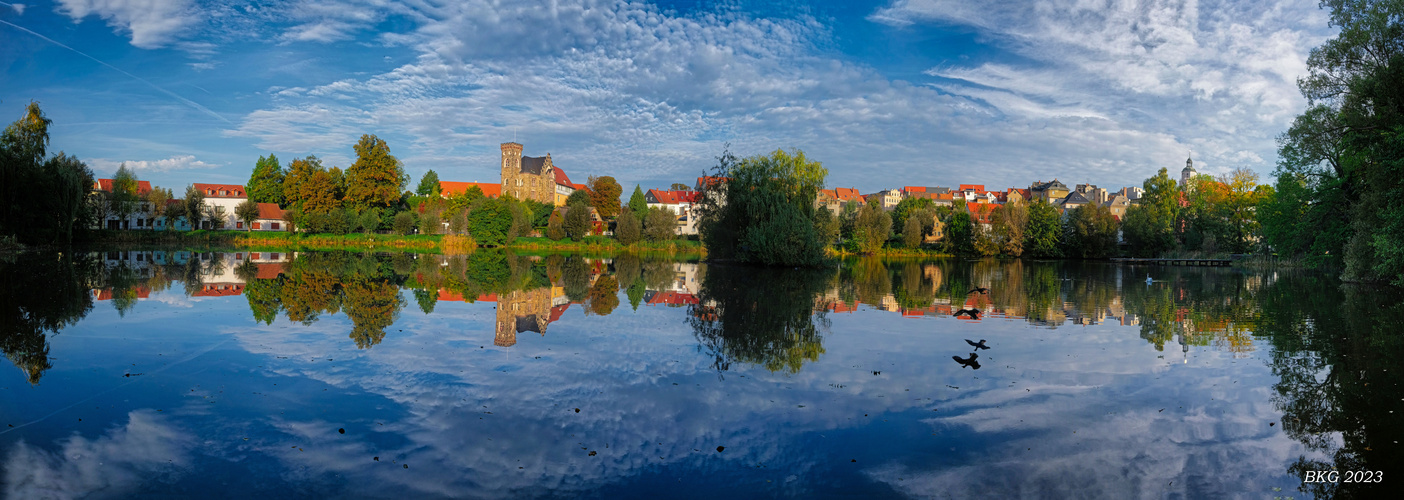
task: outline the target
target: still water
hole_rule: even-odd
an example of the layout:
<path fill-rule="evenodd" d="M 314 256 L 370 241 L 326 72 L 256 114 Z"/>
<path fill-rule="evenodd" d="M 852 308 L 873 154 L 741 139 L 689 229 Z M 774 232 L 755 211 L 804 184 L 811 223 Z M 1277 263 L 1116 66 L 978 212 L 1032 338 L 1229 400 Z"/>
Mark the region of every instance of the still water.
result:
<path fill-rule="evenodd" d="M 13 368 L 0 369 L 0 477 L 6 498 L 79 497 L 695 497 L 1357 498 L 1388 494 L 1401 476 L 1401 297 L 1393 290 L 1344 286 L 1327 277 L 1296 273 L 1048 262 L 852 260 L 826 271 L 770 270 L 633 257 L 525 256 L 487 252 L 461 256 L 262 252 L 123 252 L 0 255 L 0 345 Z M 1382 483 L 1302 483 L 1308 470 L 1382 471 Z"/>

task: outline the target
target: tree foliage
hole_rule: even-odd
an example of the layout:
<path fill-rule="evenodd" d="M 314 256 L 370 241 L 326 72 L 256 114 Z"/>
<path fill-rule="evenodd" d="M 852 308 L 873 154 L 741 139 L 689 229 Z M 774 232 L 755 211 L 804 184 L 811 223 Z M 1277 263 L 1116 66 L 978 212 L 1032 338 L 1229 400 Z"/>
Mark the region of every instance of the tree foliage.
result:
<path fill-rule="evenodd" d="M 614 233 L 615 237 L 621 244 L 630 245 L 639 241 L 642 236 L 643 220 L 642 222 L 632 209 L 626 208 L 620 214 L 617 219 Z"/>
<path fill-rule="evenodd" d="M 819 162 L 808 159 L 802 151 L 789 152 L 777 150 L 771 154 L 738 159 L 726 151 L 720 158 L 713 176 L 726 180 L 702 186 L 702 200 L 695 209 L 699 216 L 699 229 L 703 243 L 709 253 L 719 258 L 769 265 L 798 266 L 817 266 L 823 261 L 823 244 L 814 230 L 815 200 L 828 172 Z"/>
<path fill-rule="evenodd" d="M 235 207 L 235 216 L 244 223 L 246 230 L 252 231 L 252 222 L 258 218 L 258 203 L 251 199 L 241 203 Z"/>
<path fill-rule="evenodd" d="M 629 200 L 627 207 L 637 215 L 642 214 L 648 209 L 646 197 L 639 185 L 637 185 Z"/>
<path fill-rule="evenodd" d="M 1060 221 L 1060 215 L 1056 207 L 1040 199 L 1028 204 L 1028 221 L 1024 233 L 1025 238 L 1023 248 L 1023 253 L 1036 258 L 1051 258 L 1061 256 L 1060 247 L 1061 226 Z"/>
<path fill-rule="evenodd" d="M 354 205 L 374 207 L 390 207 L 398 202 L 408 179 L 399 160 L 392 155 L 386 142 L 373 135 L 363 135 L 354 148 L 358 158 L 345 173 L 346 200 Z"/>
<path fill-rule="evenodd" d="M 438 174 L 434 170 L 430 169 L 422 176 L 416 189 L 416 194 L 423 196 L 439 196 L 441 192 L 440 181 Z"/>
<path fill-rule="evenodd" d="M 623 189 L 612 176 L 595 177 L 597 176 L 589 176 L 587 184 L 591 201 L 590 205 L 595 208 L 601 218 L 607 220 L 616 217 L 619 213 L 621 208 L 619 199 Z"/>
<path fill-rule="evenodd" d="M 286 175 L 275 154 L 265 157 L 260 156 L 252 172 L 246 188 L 248 199 L 258 203 L 275 203 L 281 206 L 286 203 L 283 185 Z"/>
<path fill-rule="evenodd" d="M 566 237 L 566 233 L 564 229 L 564 218 L 559 210 L 552 212 L 549 217 L 546 233 L 547 238 L 552 240 L 559 241 Z"/>

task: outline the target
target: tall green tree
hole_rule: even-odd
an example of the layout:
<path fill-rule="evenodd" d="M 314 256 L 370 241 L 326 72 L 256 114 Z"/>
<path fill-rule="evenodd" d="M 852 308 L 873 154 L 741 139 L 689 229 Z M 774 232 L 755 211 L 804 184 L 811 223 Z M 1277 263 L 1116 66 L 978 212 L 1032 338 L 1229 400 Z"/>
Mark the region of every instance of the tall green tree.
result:
<path fill-rule="evenodd" d="M 1118 223 L 1107 207 L 1093 203 L 1070 209 L 1066 217 L 1063 230 L 1064 256 L 1097 259 L 1114 256 L 1116 251 Z"/>
<path fill-rule="evenodd" d="M 44 115 L 37 102 L 31 101 L 20 118 L 6 127 L 0 137 L 0 234 L 11 233 L 19 234 L 26 233 L 27 224 L 23 212 L 28 209 L 26 187 L 35 176 L 46 156 L 49 143 L 48 128 L 53 122 Z"/>
<path fill-rule="evenodd" d="M 437 196 L 441 194 L 440 180 L 438 175 L 434 170 L 430 169 L 422 176 L 416 189 L 416 194 L 423 196 Z"/>
<path fill-rule="evenodd" d="M 1144 193 L 1139 203 L 1128 208 L 1123 226 L 1123 235 L 1133 253 L 1139 256 L 1156 256 L 1177 246 L 1176 223 L 1181 220 L 1180 207 L 1180 199 L 1181 193 L 1174 180 L 1169 177 L 1167 169 L 1161 168 L 1155 176 L 1147 179 L 1143 182 Z"/>
<path fill-rule="evenodd" d="M 642 236 L 642 222 L 632 209 L 625 208 L 617 218 L 616 227 L 614 233 L 616 238 L 621 244 L 630 245 L 639 241 Z"/>
<path fill-rule="evenodd" d="M 792 266 L 816 266 L 822 264 L 824 246 L 814 229 L 814 202 L 828 172 L 821 163 L 810 159 L 800 150 L 789 152 L 778 150 L 770 154 L 740 159 L 726 151 L 719 158 L 713 176 L 725 180 L 702 186 L 702 201 L 694 207 L 699 219 L 698 226 L 702 241 L 709 253 L 719 258 L 769 265 Z M 889 221 L 884 231 L 891 230 Z"/>
<path fill-rule="evenodd" d="M 271 154 L 266 157 L 261 156 L 256 163 L 246 187 L 248 198 L 256 203 L 275 203 L 281 205 L 286 204 L 285 199 L 283 185 L 286 175 L 281 165 L 275 155 Z"/>
<path fill-rule="evenodd" d="M 67 244 L 73 242 L 75 233 L 79 233 L 89 226 L 91 211 L 87 209 L 88 195 L 94 181 L 92 171 L 82 162 L 75 157 L 60 153 L 45 162 L 42 174 L 44 182 L 39 191 L 45 194 L 43 207 L 40 211 L 40 225 L 35 229 L 50 232 L 51 236 L 43 237 L 41 232 L 41 239 L 56 244 Z"/>
<path fill-rule="evenodd" d="M 200 228 L 201 221 L 206 212 L 206 206 L 204 202 L 205 196 L 203 192 L 192 185 L 189 185 L 185 193 L 184 203 L 181 205 L 185 212 L 180 215 L 189 222 L 192 230 Z"/>
<path fill-rule="evenodd" d="M 285 207 L 301 208 L 303 200 L 303 190 L 302 185 L 309 181 L 316 172 L 324 170 L 321 160 L 315 156 L 311 155 L 304 158 L 295 159 L 290 163 L 282 185 Z"/>
<path fill-rule="evenodd" d="M 644 193 L 639 185 L 637 185 L 629 200 L 628 207 L 637 216 L 646 212 L 648 208 L 646 198 Z"/>
<path fill-rule="evenodd" d="M 1028 205 L 1028 221 L 1024 234 L 1025 238 L 1023 248 L 1023 253 L 1036 258 L 1049 258 L 1061 256 L 1060 249 L 1060 236 L 1061 232 L 1060 215 L 1057 208 L 1043 200 L 1037 199 Z"/>
<path fill-rule="evenodd" d="M 128 219 L 137 212 L 142 198 L 138 192 L 139 182 L 135 173 L 122 162 L 113 177 L 112 190 L 108 198 L 110 214 L 116 217 L 123 228 L 129 223 Z"/>
<path fill-rule="evenodd" d="M 346 171 L 345 188 L 347 201 L 357 206 L 388 207 L 397 204 L 408 179 L 399 160 L 393 156 L 386 142 L 373 135 L 363 135 L 354 149 L 357 155 L 355 163 Z"/>

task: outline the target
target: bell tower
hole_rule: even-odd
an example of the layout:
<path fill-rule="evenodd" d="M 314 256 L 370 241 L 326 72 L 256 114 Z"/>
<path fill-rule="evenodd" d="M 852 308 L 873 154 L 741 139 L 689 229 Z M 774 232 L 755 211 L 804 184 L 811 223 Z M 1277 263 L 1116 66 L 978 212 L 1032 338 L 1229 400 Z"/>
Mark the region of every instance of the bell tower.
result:
<path fill-rule="evenodd" d="M 504 187 L 508 184 L 509 180 L 514 179 L 520 172 L 520 162 L 523 149 L 523 145 L 515 142 L 501 143 L 501 156 L 502 182 Z"/>

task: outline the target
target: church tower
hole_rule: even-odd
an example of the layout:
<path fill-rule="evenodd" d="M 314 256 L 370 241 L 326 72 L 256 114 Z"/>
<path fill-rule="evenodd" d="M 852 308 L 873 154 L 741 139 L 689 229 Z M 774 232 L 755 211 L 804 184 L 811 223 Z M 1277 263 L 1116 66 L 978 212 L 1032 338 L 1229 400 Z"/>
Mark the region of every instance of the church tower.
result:
<path fill-rule="evenodd" d="M 523 145 L 515 142 L 501 143 L 501 162 L 502 177 L 505 188 L 507 179 L 515 177 L 520 171 L 520 161 L 523 150 Z"/>
<path fill-rule="evenodd" d="M 1181 174 L 1181 188 L 1183 192 L 1188 192 L 1192 189 L 1191 180 L 1197 175 L 1197 171 L 1194 169 L 1192 159 L 1187 158 L 1186 165 Z"/>

